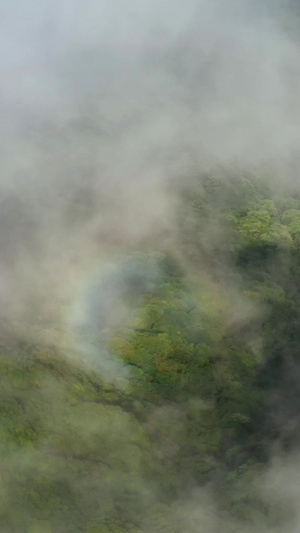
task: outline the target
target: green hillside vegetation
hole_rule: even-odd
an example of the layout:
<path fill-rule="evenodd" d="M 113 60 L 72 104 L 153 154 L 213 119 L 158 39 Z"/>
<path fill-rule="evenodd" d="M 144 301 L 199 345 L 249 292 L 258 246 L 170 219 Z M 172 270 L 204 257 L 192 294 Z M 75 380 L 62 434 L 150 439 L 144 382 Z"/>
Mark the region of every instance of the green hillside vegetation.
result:
<path fill-rule="evenodd" d="M 155 262 L 160 274 L 150 290 L 125 286 L 123 298 L 129 309 L 123 324 L 113 327 L 99 326 L 99 358 L 104 345 L 110 356 L 121 370 L 119 380 L 111 380 L 51 342 L 25 340 L 17 326 L 2 325 L 0 353 L 0 436 L 1 440 L 0 505 L 0 530 L 4 533 L 205 533 L 219 530 L 237 532 L 251 524 L 259 530 L 284 520 L 287 510 L 271 502 L 258 490 L 257 483 L 266 468 L 275 442 L 284 450 L 291 450 L 299 437 L 297 382 L 300 340 L 300 197 L 275 198 L 264 181 L 250 175 L 246 177 L 207 177 L 192 180 L 180 191 L 173 247 L 139 251 L 142 270 Z M 126 260 L 136 262 L 137 253 L 130 253 Z"/>

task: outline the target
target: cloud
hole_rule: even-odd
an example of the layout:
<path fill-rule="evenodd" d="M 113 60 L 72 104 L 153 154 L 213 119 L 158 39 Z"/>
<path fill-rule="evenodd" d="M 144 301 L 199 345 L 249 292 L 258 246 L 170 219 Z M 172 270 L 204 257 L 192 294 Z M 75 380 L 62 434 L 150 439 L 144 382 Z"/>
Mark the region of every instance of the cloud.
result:
<path fill-rule="evenodd" d="M 0 212 L 0 307 L 2 316 L 23 324 L 65 327 L 83 285 L 108 264 L 116 262 L 123 251 L 141 249 L 147 242 L 162 248 L 166 242 L 175 245 L 176 183 L 215 165 L 227 166 L 234 160 L 242 165 L 250 166 L 272 161 L 273 166 L 284 170 L 284 179 L 297 175 L 298 167 L 289 163 L 298 160 L 300 106 L 299 85 L 300 77 L 298 44 L 283 28 L 282 20 L 290 20 L 288 9 L 282 14 L 278 6 L 270 8 L 271 2 L 170 0 L 97 1 L 43 0 L 39 2 L 14 0 L 1 6 L 0 68 L 2 72 L 0 137 L 1 141 Z M 193 524 L 186 526 L 186 533 L 199 531 L 201 520 L 215 532 L 215 517 L 208 519 L 202 508 L 215 507 L 214 503 L 198 504 L 196 495 L 190 503 L 180 502 Z M 269 479 L 273 479 L 273 472 L 283 471 L 281 466 L 272 470 Z M 78 421 L 76 432 L 82 431 Z"/>

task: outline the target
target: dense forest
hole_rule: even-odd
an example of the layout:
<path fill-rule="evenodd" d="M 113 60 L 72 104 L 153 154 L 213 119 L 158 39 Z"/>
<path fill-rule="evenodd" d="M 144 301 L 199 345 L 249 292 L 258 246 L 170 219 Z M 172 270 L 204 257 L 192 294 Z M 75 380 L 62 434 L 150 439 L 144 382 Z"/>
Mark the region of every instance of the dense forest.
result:
<path fill-rule="evenodd" d="M 300 533 L 300 205 L 299 156 L 300 134 L 300 0 L 288 0 L 83 0 L 3 1 L 0 10 L 0 65 L 1 71 L 0 132 L 0 533 Z"/>
<path fill-rule="evenodd" d="M 118 251 L 111 266 L 93 279 L 80 297 L 80 307 L 85 311 L 70 323 L 52 327 L 42 309 L 34 324 L 3 319 L 1 327 L 0 422 L 1 453 L 0 528 L 2 533 L 194 533 L 287 530 L 293 522 L 295 509 L 277 488 L 274 493 L 266 486 L 274 455 L 290 458 L 299 441 L 300 253 L 300 194 L 291 189 L 276 195 L 271 182 L 252 172 L 238 171 L 226 174 L 220 171 L 197 176 L 180 182 L 172 230 L 160 238 L 146 240 L 136 248 Z M 73 204 L 74 213 L 78 216 L 78 205 Z"/>

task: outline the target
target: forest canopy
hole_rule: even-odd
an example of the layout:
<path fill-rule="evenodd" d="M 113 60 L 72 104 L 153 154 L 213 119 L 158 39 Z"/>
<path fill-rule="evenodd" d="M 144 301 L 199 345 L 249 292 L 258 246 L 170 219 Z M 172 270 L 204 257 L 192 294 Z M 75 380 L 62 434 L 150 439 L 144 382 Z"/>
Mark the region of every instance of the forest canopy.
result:
<path fill-rule="evenodd" d="M 299 438 L 298 392 L 300 297 L 300 195 L 293 192 L 276 199 L 266 181 L 242 175 L 229 178 L 210 175 L 193 178 L 179 193 L 172 241 L 155 246 L 151 242 L 118 256 L 115 267 L 93 284 L 84 302 L 85 318 L 76 329 L 76 337 L 72 347 L 55 342 L 59 335 L 43 317 L 30 336 L 17 323 L 2 323 L 0 390 L 1 485 L 0 522 L 2 532 L 51 533 L 65 532 L 104 533 L 191 533 L 223 531 L 265 530 L 293 520 L 293 510 L 262 490 L 262 481 L 269 469 L 275 443 L 284 455 L 294 450 Z M 115 363 L 108 370 L 107 361 Z"/>

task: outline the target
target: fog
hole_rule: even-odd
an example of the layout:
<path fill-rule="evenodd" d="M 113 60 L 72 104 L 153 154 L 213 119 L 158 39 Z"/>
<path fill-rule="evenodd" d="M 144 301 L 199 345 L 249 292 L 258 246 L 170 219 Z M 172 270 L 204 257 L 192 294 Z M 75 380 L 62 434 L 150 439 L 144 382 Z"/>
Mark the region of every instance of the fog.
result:
<path fill-rule="evenodd" d="M 217 164 L 230 164 L 233 160 L 246 165 L 257 165 L 271 161 L 285 179 L 296 173 L 291 161 L 297 161 L 299 139 L 298 46 L 282 21 L 289 20 L 288 6 L 237 2 L 177 2 L 132 2 L 126 8 L 122 2 L 90 2 L 87 7 L 80 2 L 13 2 L 1 7 L 1 43 L 0 62 L 2 70 L 1 127 L 1 197 L 4 206 L 2 210 L 2 263 L 9 262 L 9 273 L 3 268 L 3 291 L 10 302 L 18 296 L 15 305 L 18 309 L 22 292 L 31 293 L 39 277 L 51 276 L 47 282 L 56 285 L 63 269 L 74 254 L 81 257 L 95 252 L 95 240 L 100 234 L 113 235 L 116 242 L 137 242 L 150 234 L 159 234 L 172 225 L 173 199 L 165 184 L 171 179 L 184 179 L 188 175 Z M 87 206 L 80 225 L 67 224 L 66 217 L 84 192 L 87 198 Z M 34 281 L 30 277 L 31 262 L 35 262 Z"/>
<path fill-rule="evenodd" d="M 0 187 L 0 289 L 1 317 L 23 328 L 29 338 L 34 339 L 37 325 L 46 324 L 54 331 L 57 344 L 74 348 L 74 337 L 78 357 L 110 378 L 114 373 L 127 376 L 121 365 L 109 364 L 109 354 L 103 353 L 104 366 L 97 367 L 91 346 L 78 343 L 78 330 L 93 320 L 94 307 L 84 308 L 86 291 L 94 291 L 106 301 L 115 298 L 119 286 L 111 272 L 117 272 L 126 252 L 137 252 L 155 243 L 157 249 L 177 247 L 175 224 L 179 188 L 186 179 L 217 167 L 227 170 L 235 166 L 261 170 L 274 184 L 274 197 L 290 182 L 297 183 L 300 139 L 299 44 L 300 13 L 296 2 L 268 1 L 151 0 L 114 1 L 44 0 L 40 2 L 13 0 L 0 5 L 0 63 L 2 74 L 0 109 L 1 168 Z M 205 496 L 198 492 L 178 504 L 182 516 L 188 516 L 184 533 L 219 530 L 218 511 L 207 489 Z M 274 462 L 266 476 L 267 481 L 255 480 L 255 488 L 281 475 L 276 497 L 283 498 L 283 490 L 290 477 L 290 466 L 282 464 L 274 451 Z M 126 312 L 119 301 L 119 312 L 112 314 L 106 305 L 101 310 L 113 324 L 121 323 Z M 245 321 L 256 312 L 255 306 L 249 310 L 241 303 L 236 315 L 243 309 Z M 297 478 L 287 499 L 296 507 Z M 99 271 L 107 281 L 105 288 L 96 280 Z M 296 515 L 295 524 L 284 531 L 297 532 L 299 519 Z M 146 486 L 147 497 L 153 502 L 157 496 Z M 125 420 L 123 433 L 133 431 Z M 26 463 L 27 467 L 36 461 L 33 455 Z M 75 431 L 81 432 L 80 420 Z"/>

